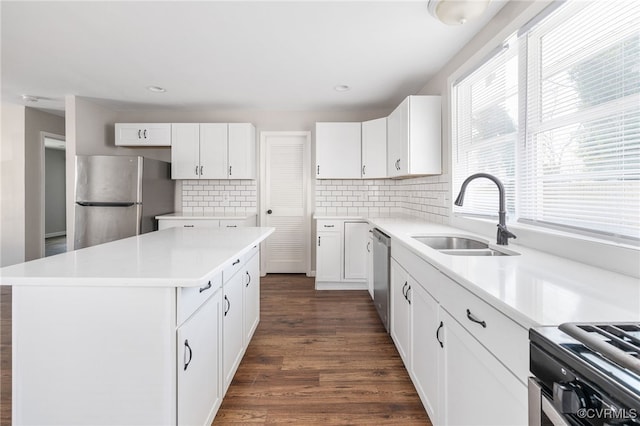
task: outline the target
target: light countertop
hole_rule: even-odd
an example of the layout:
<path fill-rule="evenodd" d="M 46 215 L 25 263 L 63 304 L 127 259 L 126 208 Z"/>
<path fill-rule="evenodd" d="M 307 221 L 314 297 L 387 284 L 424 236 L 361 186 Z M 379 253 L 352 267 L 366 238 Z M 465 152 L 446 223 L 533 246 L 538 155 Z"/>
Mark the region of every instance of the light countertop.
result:
<path fill-rule="evenodd" d="M 256 216 L 256 213 L 248 213 L 244 214 L 234 213 L 200 213 L 178 212 L 168 214 L 160 215 L 155 217 L 156 219 L 167 220 L 182 220 L 186 219 L 195 220 L 220 220 L 224 219 L 229 220 L 244 220 Z"/>
<path fill-rule="evenodd" d="M 172 228 L 140 235 L 7 267 L 0 269 L 0 285 L 44 285 L 99 286 L 191 287 L 200 285 L 202 280 L 220 271 L 230 261 L 242 255 L 268 237 L 276 229 L 267 227 L 228 228 Z"/>
<path fill-rule="evenodd" d="M 392 256 L 394 243 L 400 243 L 455 281 L 526 328 L 541 325 L 557 325 L 564 322 L 631 321 L 640 321 L 640 279 L 595 267 L 512 243 L 507 246 L 497 246 L 521 254 L 517 256 L 454 256 L 441 253 L 411 238 L 415 235 L 469 235 L 492 244 L 496 241 L 463 230 L 413 219 L 369 218 L 369 222 L 392 237 Z"/>

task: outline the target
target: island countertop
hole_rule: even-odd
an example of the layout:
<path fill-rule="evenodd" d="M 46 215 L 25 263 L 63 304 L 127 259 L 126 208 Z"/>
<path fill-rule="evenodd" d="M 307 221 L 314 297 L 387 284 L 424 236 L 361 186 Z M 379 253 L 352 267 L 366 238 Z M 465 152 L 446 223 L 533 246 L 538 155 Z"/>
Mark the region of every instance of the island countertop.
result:
<path fill-rule="evenodd" d="M 268 237 L 276 229 L 267 227 L 228 228 L 173 228 L 144 234 L 28 262 L 0 268 L 0 285 L 21 286 L 25 285 L 100 286 L 181 287 L 192 287 L 200 285 L 203 279 L 222 270 L 227 263 L 242 255 Z"/>

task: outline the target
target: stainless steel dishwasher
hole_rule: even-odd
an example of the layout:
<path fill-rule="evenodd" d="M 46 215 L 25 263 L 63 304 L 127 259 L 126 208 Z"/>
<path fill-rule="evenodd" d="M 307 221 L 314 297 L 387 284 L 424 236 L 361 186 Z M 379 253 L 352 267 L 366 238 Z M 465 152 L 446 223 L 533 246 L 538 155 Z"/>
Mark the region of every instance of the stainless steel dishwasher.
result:
<path fill-rule="evenodd" d="M 373 248 L 374 266 L 373 270 L 374 284 L 374 302 L 375 306 L 388 334 L 389 331 L 389 316 L 390 294 L 390 237 L 382 232 L 378 229 L 373 229 Z"/>

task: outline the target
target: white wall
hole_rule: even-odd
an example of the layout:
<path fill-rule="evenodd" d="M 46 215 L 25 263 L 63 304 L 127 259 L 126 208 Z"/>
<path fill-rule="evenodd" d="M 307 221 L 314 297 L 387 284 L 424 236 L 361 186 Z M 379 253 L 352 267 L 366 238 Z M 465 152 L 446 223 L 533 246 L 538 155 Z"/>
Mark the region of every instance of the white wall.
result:
<path fill-rule="evenodd" d="M 43 166 L 44 162 L 41 132 L 46 132 L 65 136 L 65 118 L 28 107 L 25 107 L 25 138 L 24 142 L 25 158 L 25 260 L 32 260 L 45 256 L 42 252 L 43 245 L 44 227 L 41 216 L 42 212 L 43 183 Z"/>
<path fill-rule="evenodd" d="M 24 146 L 25 136 L 25 106 L 3 103 L 0 110 L 1 119 L 0 140 L 0 267 L 23 262 L 25 258 L 25 152 Z"/>

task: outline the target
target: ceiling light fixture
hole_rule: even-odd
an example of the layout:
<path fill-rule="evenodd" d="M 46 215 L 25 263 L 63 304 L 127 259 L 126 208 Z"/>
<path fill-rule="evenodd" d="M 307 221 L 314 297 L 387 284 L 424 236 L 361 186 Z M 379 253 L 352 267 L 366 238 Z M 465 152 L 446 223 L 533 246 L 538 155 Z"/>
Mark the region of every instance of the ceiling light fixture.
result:
<path fill-rule="evenodd" d="M 346 85 L 336 85 L 334 88 L 335 91 L 340 92 L 345 92 L 350 90 L 351 88 L 350 86 Z"/>
<path fill-rule="evenodd" d="M 491 0 L 428 0 L 428 10 L 435 18 L 448 25 L 461 25 L 470 20 L 480 17 L 486 10 Z"/>
<path fill-rule="evenodd" d="M 40 98 L 39 97 L 25 94 L 21 95 L 22 99 L 27 102 L 38 102 Z"/>
<path fill-rule="evenodd" d="M 162 87 L 156 86 L 148 86 L 147 89 L 152 92 L 158 93 L 162 93 L 166 92 L 166 89 Z"/>

